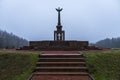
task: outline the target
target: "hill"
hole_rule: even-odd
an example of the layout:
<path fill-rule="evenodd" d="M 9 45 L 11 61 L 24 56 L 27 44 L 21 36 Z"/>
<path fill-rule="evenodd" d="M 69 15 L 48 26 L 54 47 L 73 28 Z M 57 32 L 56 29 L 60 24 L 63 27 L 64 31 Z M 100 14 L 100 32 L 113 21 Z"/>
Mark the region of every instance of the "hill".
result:
<path fill-rule="evenodd" d="M 96 80 L 120 80 L 120 50 L 110 50 L 112 51 L 100 52 L 89 52 L 84 55 L 86 55 L 86 59 L 87 65 L 89 69 L 89 71 L 95 79 Z"/>
<path fill-rule="evenodd" d="M 38 58 L 38 54 L 32 53 L 12 53 L 0 52 L 0 80 L 27 80 L 32 73 L 33 70 L 35 66 L 36 62 Z"/>
<path fill-rule="evenodd" d="M 5 48 L 9 49 L 7 48 L 18 48 L 23 46 L 28 45 L 28 41 L 25 39 L 19 37 L 11 33 L 9 33 L 5 31 L 0 30 L 0 48 L 3 48 L 1 49 Z"/>
<path fill-rule="evenodd" d="M 120 48 L 120 37 L 116 38 L 111 38 L 113 39 L 107 38 L 99 41 L 94 44 L 91 44 L 97 46 L 97 47 L 108 48 Z"/>

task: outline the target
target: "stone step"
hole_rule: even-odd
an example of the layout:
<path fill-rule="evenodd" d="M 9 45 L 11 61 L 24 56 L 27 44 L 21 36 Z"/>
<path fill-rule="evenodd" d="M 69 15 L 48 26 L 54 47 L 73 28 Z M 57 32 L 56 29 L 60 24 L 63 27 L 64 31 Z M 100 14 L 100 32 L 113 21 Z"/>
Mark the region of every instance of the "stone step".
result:
<path fill-rule="evenodd" d="M 35 64 L 87 64 L 84 62 L 38 62 Z"/>
<path fill-rule="evenodd" d="M 60 72 L 87 72 L 88 71 L 87 67 L 36 67 L 34 71 L 35 72 L 57 72 L 55 71 Z"/>
<path fill-rule="evenodd" d="M 76 62 L 85 61 L 84 58 L 41 58 L 40 57 L 39 62 Z"/>
<path fill-rule="evenodd" d="M 75 75 L 86 76 L 90 75 L 88 73 L 84 72 L 34 72 L 33 75 L 73 75 L 71 76 Z"/>
<path fill-rule="evenodd" d="M 89 76 L 85 76 L 75 75 L 34 75 L 32 78 L 32 80 L 91 80 Z"/>
<path fill-rule="evenodd" d="M 69 58 L 38 58 L 41 59 L 85 59 L 83 58 L 71 58 L 67 57 Z"/>
<path fill-rule="evenodd" d="M 87 69 L 87 67 L 36 67 L 36 69 Z"/>
<path fill-rule="evenodd" d="M 85 67 L 86 66 L 85 62 L 37 62 L 36 65 L 38 67 L 49 67 L 47 66 L 52 67 L 63 67 L 65 66 L 68 67 L 66 66 L 70 67 L 68 66 L 75 67 Z"/>
<path fill-rule="evenodd" d="M 58 55 L 54 54 L 43 54 L 39 55 L 39 58 L 83 58 L 84 56 L 80 54 L 73 54 L 75 55 L 69 54 L 62 54 Z"/>
<path fill-rule="evenodd" d="M 39 59 L 37 63 L 36 62 L 36 67 L 33 72 L 33 76 L 32 80 L 90 80 L 89 76 L 88 69 L 86 66 L 85 57 L 83 55 L 79 54 L 41 54 L 40 56 L 39 54 Z"/>

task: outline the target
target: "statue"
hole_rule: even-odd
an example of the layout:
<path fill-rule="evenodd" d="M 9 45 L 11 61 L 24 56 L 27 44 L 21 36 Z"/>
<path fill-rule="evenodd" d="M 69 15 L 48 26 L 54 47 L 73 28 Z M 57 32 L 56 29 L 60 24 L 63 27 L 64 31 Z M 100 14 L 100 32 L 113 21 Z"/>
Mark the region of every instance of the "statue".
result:
<path fill-rule="evenodd" d="M 58 30 L 54 31 L 54 40 L 57 41 L 64 41 L 65 39 L 65 33 L 66 32 L 62 31 L 61 18 L 60 13 L 63 9 L 59 7 L 57 8 L 56 9 L 57 13 L 58 11 L 58 23 L 56 27 L 57 29 Z"/>
<path fill-rule="evenodd" d="M 58 13 L 58 25 L 61 25 L 61 18 L 60 13 L 63 9 L 59 7 L 57 8 L 56 9 Z"/>
<path fill-rule="evenodd" d="M 58 7 L 58 10 L 57 8 L 55 9 L 59 12 L 63 10 L 63 8 Z"/>

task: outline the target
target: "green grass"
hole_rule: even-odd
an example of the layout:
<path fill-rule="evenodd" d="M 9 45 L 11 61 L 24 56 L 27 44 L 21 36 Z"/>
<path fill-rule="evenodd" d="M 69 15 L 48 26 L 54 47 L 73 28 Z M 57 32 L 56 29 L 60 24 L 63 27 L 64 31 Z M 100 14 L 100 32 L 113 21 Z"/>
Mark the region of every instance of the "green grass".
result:
<path fill-rule="evenodd" d="M 1 51 L 0 56 L 0 80 L 27 80 L 28 78 L 31 74 L 33 69 L 34 69 L 36 62 L 38 59 L 38 54 L 36 53 L 2 53 Z"/>
<path fill-rule="evenodd" d="M 111 50 L 113 51 L 99 52 L 95 52 L 97 53 L 93 52 L 95 53 L 91 52 L 85 53 L 86 57 L 87 67 L 88 65 L 89 71 L 95 79 L 96 80 L 120 80 L 120 50 Z"/>

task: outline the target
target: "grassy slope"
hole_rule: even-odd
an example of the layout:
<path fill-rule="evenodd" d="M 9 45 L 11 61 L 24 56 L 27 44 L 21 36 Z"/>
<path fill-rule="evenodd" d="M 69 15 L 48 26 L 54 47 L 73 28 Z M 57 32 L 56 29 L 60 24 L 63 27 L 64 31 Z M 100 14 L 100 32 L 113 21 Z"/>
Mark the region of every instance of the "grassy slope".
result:
<path fill-rule="evenodd" d="M 31 74 L 33 69 L 35 65 L 37 60 L 38 54 L 32 53 L 0 53 L 0 80 L 27 80 L 30 75 Z"/>
<path fill-rule="evenodd" d="M 87 65 L 88 67 L 90 72 L 96 80 L 120 80 L 120 50 L 111 50 L 113 51 L 105 52 L 101 52 L 91 53 L 93 52 L 89 53 L 85 53 L 85 54 L 87 58 L 86 57 Z"/>

